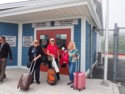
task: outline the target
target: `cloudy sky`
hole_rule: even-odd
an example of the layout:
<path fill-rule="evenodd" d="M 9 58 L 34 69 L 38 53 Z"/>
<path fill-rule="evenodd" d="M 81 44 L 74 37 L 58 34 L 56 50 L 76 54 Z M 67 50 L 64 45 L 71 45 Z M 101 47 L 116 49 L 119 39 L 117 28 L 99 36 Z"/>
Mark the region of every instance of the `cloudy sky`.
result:
<path fill-rule="evenodd" d="M 110 24 L 109 22 L 110 26 L 111 30 L 114 26 L 114 22 L 115 24 L 117 22 L 119 26 L 125 26 L 125 0 L 109 0 L 110 4 L 110 13 L 109 20 Z M 28 1 L 26 0 L 0 0 L 0 4 L 5 3 L 15 2 L 20 1 Z M 106 1 L 107 0 L 102 0 L 103 1 L 104 15 L 105 18 L 105 11 L 106 5 L 105 7 L 106 3 L 105 5 Z"/>
<path fill-rule="evenodd" d="M 114 28 L 114 23 L 118 23 L 118 26 L 123 27 L 125 27 L 125 0 L 109 0 L 109 5 L 110 3 L 109 10 L 109 25 L 110 29 Z M 105 5 L 106 1 L 105 3 L 106 0 L 103 0 L 104 15 L 105 17 L 105 13 L 106 3 Z"/>

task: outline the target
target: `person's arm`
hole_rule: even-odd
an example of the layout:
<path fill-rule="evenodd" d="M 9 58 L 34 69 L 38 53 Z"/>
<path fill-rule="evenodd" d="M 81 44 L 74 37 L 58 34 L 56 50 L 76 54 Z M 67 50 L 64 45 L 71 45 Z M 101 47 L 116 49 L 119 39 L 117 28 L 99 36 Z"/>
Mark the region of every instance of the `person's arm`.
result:
<path fill-rule="evenodd" d="M 32 47 L 29 47 L 28 54 L 29 58 L 31 55 L 31 51 L 33 46 L 31 46 Z"/>
<path fill-rule="evenodd" d="M 8 43 L 8 46 L 7 47 L 10 59 L 10 62 L 12 62 L 12 52 L 10 47 Z"/>
<path fill-rule="evenodd" d="M 80 57 L 80 55 L 78 49 L 76 49 L 76 56 L 78 60 Z"/>
<path fill-rule="evenodd" d="M 55 55 L 51 54 L 50 54 L 49 50 L 49 46 L 47 46 L 47 54 L 48 56 L 52 56 L 53 57 Z"/>
<path fill-rule="evenodd" d="M 40 57 L 41 59 L 42 53 L 43 55 L 42 50 L 40 46 L 37 47 L 38 52 L 38 56 L 33 59 L 33 61 L 35 61 L 39 59 Z"/>
<path fill-rule="evenodd" d="M 41 54 L 38 55 L 38 56 L 33 59 L 33 61 L 34 61 L 38 60 L 41 56 Z"/>

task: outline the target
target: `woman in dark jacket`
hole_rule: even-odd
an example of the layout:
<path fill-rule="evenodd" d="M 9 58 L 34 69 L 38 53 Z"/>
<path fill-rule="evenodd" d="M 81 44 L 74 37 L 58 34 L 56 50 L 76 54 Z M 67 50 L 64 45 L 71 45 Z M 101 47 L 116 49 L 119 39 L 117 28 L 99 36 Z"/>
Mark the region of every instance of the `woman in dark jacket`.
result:
<path fill-rule="evenodd" d="M 28 52 L 29 60 L 30 62 L 34 61 L 32 62 L 37 64 L 35 64 L 35 69 L 34 70 L 32 74 L 33 78 L 31 83 L 33 83 L 34 77 L 34 72 L 35 70 L 35 79 L 37 84 L 40 84 L 40 80 L 39 82 L 40 76 L 40 68 L 41 58 L 44 54 L 40 46 L 39 47 L 39 43 L 38 40 L 34 40 L 34 41 L 31 47 L 30 47 Z M 32 64 L 31 68 L 32 70 L 32 68 L 34 64 Z"/>

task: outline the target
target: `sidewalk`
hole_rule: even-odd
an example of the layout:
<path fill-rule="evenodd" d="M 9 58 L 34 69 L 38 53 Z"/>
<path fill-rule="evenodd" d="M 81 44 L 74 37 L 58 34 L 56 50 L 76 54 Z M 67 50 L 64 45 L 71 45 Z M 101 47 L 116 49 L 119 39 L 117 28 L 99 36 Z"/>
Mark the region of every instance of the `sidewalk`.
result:
<path fill-rule="evenodd" d="M 43 72 L 41 72 L 41 84 L 39 85 L 35 84 L 37 83 L 32 84 L 29 91 L 28 92 L 22 91 L 16 88 L 17 86 L 17 84 L 21 74 L 24 72 L 27 72 L 27 70 L 19 69 L 9 69 L 8 71 L 7 69 L 6 75 L 7 73 L 7 78 L 4 83 L 0 85 L 0 94 L 119 94 L 118 87 L 113 83 L 109 81 L 109 86 L 104 86 L 99 84 L 103 81 L 102 80 L 96 79 L 87 79 L 86 84 L 86 89 L 81 91 L 82 92 L 80 92 L 76 90 L 74 90 L 68 86 L 67 87 L 68 77 L 69 76 L 61 75 L 61 79 L 57 85 L 53 86 L 48 85 L 46 81 L 47 73 Z"/>

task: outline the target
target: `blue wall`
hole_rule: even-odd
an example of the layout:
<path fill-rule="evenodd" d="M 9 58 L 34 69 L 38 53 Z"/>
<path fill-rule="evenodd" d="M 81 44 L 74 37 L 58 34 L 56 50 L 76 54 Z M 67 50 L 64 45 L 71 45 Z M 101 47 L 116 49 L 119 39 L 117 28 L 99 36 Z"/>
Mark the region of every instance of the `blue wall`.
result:
<path fill-rule="evenodd" d="M 92 32 L 92 63 L 94 64 L 96 60 L 96 45 L 97 37 L 97 33 L 96 32 Z"/>
<path fill-rule="evenodd" d="M 92 53 L 92 64 L 94 64 L 96 60 L 96 35 L 97 35 L 96 32 L 93 31 L 92 33 L 91 33 L 91 25 L 86 21 L 86 72 L 90 68 L 90 59 L 91 57 L 90 57 Z M 90 52 L 91 46 L 92 46 L 92 52 Z M 92 41 L 91 41 L 91 34 L 92 34 Z M 92 42 L 92 43 L 91 43 Z"/>
<path fill-rule="evenodd" d="M 32 24 L 23 24 L 23 36 L 33 36 L 34 38 L 34 28 L 32 28 Z M 26 65 L 28 61 L 28 51 L 29 47 L 23 47 L 22 50 L 22 65 L 25 66 L 26 66 Z"/>
<path fill-rule="evenodd" d="M 89 69 L 90 63 L 90 47 L 91 35 L 90 36 L 91 32 L 91 26 L 86 20 L 86 66 L 85 70 L 87 71 Z"/>
<path fill-rule="evenodd" d="M 77 48 L 80 54 L 81 50 L 81 19 L 78 20 L 78 25 L 75 25 L 74 28 L 74 40 L 76 44 L 76 48 Z"/>
<path fill-rule="evenodd" d="M 6 23 L 0 22 L 0 35 L 1 35 L 5 36 L 3 35 L 8 36 L 16 36 L 16 47 L 11 47 L 12 52 L 13 56 L 13 60 L 11 65 L 9 62 L 9 61 L 8 59 L 7 65 L 10 66 L 16 66 L 17 65 L 18 53 L 18 24 L 8 23 Z"/>

